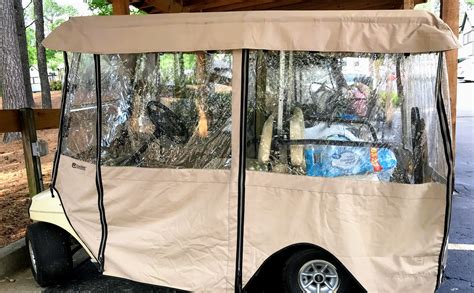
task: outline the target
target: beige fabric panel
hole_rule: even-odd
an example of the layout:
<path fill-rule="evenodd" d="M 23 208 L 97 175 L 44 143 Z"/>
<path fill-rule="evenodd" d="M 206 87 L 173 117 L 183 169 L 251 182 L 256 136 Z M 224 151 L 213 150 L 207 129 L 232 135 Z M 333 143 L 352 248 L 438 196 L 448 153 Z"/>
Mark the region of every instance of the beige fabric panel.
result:
<path fill-rule="evenodd" d="M 105 252 L 105 274 L 130 279 L 141 282 L 200 292 L 211 287 L 219 293 L 227 289 L 226 275 L 228 264 L 228 240 L 229 236 L 228 221 L 228 202 L 230 170 L 195 170 L 157 169 L 133 167 L 102 167 L 102 178 L 104 189 L 104 201 L 108 227 L 108 237 Z"/>
<path fill-rule="evenodd" d="M 96 165 L 73 159 L 61 154 L 59 162 L 56 185 L 55 187 L 59 194 L 68 218 L 78 235 L 97 259 L 102 234 L 101 229 L 101 225 L 98 207 L 98 197 L 95 178 L 96 178 Z"/>
<path fill-rule="evenodd" d="M 324 248 L 339 258 L 369 292 L 411 292 L 415 287 L 420 292 L 434 292 L 438 266 L 438 258 L 442 244 L 445 218 L 446 196 L 446 186 L 434 183 L 414 185 L 311 177 L 248 171 L 246 177 L 245 231 L 244 254 L 244 281 L 247 282 L 265 260 L 272 254 L 289 245 L 297 243 L 312 243 Z"/>
<path fill-rule="evenodd" d="M 128 167 L 102 167 L 102 178 L 104 186 L 104 198 L 108 227 L 108 238 L 105 254 L 105 274 L 126 278 L 142 282 L 201 292 L 233 292 L 235 275 L 235 262 L 237 237 L 237 183 L 239 164 L 239 146 L 240 103 L 241 81 L 240 77 L 242 58 L 241 50 L 235 50 L 233 54 L 232 105 L 232 161 L 231 170 L 189 170 L 155 169 Z"/>
<path fill-rule="evenodd" d="M 250 49 L 345 52 L 406 53 L 443 51 L 458 48 L 459 44 L 449 27 L 437 17 L 425 11 L 413 10 L 378 10 L 376 11 L 269 11 L 167 14 L 139 16 L 101 16 L 75 17 L 64 23 L 47 37 L 43 43 L 47 48 L 65 51 L 104 54 L 213 50 Z"/>

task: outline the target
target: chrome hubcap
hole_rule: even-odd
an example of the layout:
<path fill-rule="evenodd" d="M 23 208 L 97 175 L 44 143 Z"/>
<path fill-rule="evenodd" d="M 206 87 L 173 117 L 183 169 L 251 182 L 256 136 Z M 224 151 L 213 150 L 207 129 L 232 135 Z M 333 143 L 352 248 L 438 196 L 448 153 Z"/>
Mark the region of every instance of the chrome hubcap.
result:
<path fill-rule="evenodd" d="M 299 285 L 303 292 L 318 293 L 335 293 L 339 285 L 339 279 L 336 268 L 330 263 L 326 261 L 322 260 L 313 260 L 304 264 L 301 268 L 299 272 L 298 279 Z"/>
<path fill-rule="evenodd" d="M 37 268 L 36 259 L 32 249 L 31 241 L 29 241 L 28 244 L 30 258 L 32 267 L 35 273 L 37 273 Z"/>

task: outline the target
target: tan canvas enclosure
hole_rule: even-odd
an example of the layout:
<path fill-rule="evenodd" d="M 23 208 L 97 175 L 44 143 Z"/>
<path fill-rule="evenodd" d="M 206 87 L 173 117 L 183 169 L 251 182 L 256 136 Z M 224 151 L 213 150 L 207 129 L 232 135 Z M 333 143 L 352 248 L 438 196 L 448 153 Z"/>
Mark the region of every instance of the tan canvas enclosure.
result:
<path fill-rule="evenodd" d="M 49 35 L 43 43 L 46 47 L 67 52 L 59 150 L 55 163 L 53 187 L 59 195 L 70 224 L 93 255 L 105 274 L 147 283 L 200 292 L 231 292 L 244 286 L 251 292 L 255 282 L 269 269 L 281 269 L 272 261 L 307 251 L 319 251 L 337 267 L 338 280 L 328 275 L 328 289 L 385 292 L 433 292 L 440 281 L 449 225 L 450 198 L 452 190 L 451 147 L 445 105 L 449 105 L 442 52 L 458 48 L 458 42 L 446 24 L 430 13 L 418 11 L 266 11 L 258 12 L 203 13 L 168 15 L 89 17 L 72 18 Z M 307 279 L 304 274 L 317 274 L 303 265 L 294 282 L 304 292 L 316 292 L 316 279 Z M 292 263 L 285 258 L 281 265 Z"/>
<path fill-rule="evenodd" d="M 45 46 L 52 49 L 75 52 L 106 54 L 213 50 L 248 49 L 289 50 L 337 52 L 367 52 L 390 53 L 425 52 L 444 51 L 457 48 L 459 43 L 446 24 L 433 15 L 425 11 L 388 11 L 267 11 L 212 13 L 190 13 L 138 16 L 78 17 L 72 18 L 48 36 L 44 42 Z"/>

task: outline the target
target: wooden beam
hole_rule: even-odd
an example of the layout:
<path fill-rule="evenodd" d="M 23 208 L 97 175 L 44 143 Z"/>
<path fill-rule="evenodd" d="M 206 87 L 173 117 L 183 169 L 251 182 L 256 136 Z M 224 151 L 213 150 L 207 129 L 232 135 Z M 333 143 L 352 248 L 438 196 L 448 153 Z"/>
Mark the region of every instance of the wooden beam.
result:
<path fill-rule="evenodd" d="M 21 130 L 22 136 L 23 150 L 25 161 L 25 165 L 27 176 L 28 185 L 30 196 L 34 196 L 42 191 L 44 187 L 43 184 L 40 160 L 39 154 L 35 152 L 34 148 L 37 147 L 37 140 L 35 120 L 35 114 L 32 108 L 23 108 L 19 110 Z"/>
<path fill-rule="evenodd" d="M 153 8 L 155 7 L 151 4 L 147 4 L 146 2 L 138 2 L 133 4 L 136 8 L 140 9 L 144 9 Z"/>
<path fill-rule="evenodd" d="M 415 5 L 420 4 L 426 3 L 429 1 L 427 0 L 414 0 L 414 3 Z"/>
<path fill-rule="evenodd" d="M 162 1 L 157 6 L 157 0 L 131 0 L 135 2 L 134 6 L 140 9 L 147 8 L 142 4 L 147 3 L 153 3 L 153 9 L 148 11 L 152 13 L 175 12 L 214 12 L 223 11 L 246 10 L 286 9 L 352 9 L 397 9 L 407 7 L 407 9 L 412 9 L 417 4 L 426 2 L 428 0 L 410 0 L 370 1 L 336 0 L 330 1 L 326 0 L 320 1 L 296 0 L 203 0 L 185 1 L 179 4 L 172 0 Z M 172 6 L 177 5 L 177 7 Z"/>
<path fill-rule="evenodd" d="M 112 0 L 112 3 L 113 15 L 128 15 L 130 14 L 129 7 L 129 0 Z"/>
<path fill-rule="evenodd" d="M 324 0 L 316 3 L 312 2 L 305 2 L 269 8 L 269 9 L 282 10 L 369 10 L 392 9 L 396 9 L 400 6 L 395 6 L 393 2 L 389 0 L 373 2 L 375 1 L 356 2 L 349 0 L 344 0 L 334 1 Z M 255 9 L 262 9 L 259 7 L 255 7 Z"/>
<path fill-rule="evenodd" d="M 458 49 L 446 52 L 446 58 L 448 74 L 449 90 L 451 101 L 451 106 L 450 104 L 451 112 L 452 129 L 453 151 L 455 148 L 456 127 L 457 99 L 457 65 Z M 459 0 L 441 0 L 441 17 L 445 23 L 449 26 L 457 38 L 459 35 Z"/>
<path fill-rule="evenodd" d="M 409 10 L 414 9 L 415 5 L 415 1 L 413 0 L 403 0 L 403 2 L 402 9 L 407 10 Z"/>
<path fill-rule="evenodd" d="M 318 1 L 296 0 L 267 0 L 245 1 L 239 0 L 241 1 L 233 1 L 233 4 L 211 8 L 204 9 L 200 11 L 223 11 L 246 10 L 338 10 L 361 9 L 396 9 L 400 7 L 400 2 L 393 3 L 395 2 L 393 0 L 369 1 L 364 1 L 356 2 L 352 0 L 322 0 Z M 190 6 L 195 8 L 199 6 Z"/>
<path fill-rule="evenodd" d="M 144 2 L 155 7 L 149 12 L 152 13 L 174 13 L 187 12 L 190 10 L 179 3 L 177 1 L 171 0 L 144 0 Z"/>
<path fill-rule="evenodd" d="M 21 131 L 20 119 L 19 112 L 18 110 L 0 110 L 0 133 L 13 132 L 17 132 Z"/>
<path fill-rule="evenodd" d="M 54 129 L 59 127 L 60 113 L 60 109 L 34 109 L 35 123 L 37 130 L 46 129 Z M 13 132 L 18 132 L 22 131 L 22 127 L 20 121 L 20 110 L 0 110 L 0 133 Z"/>
<path fill-rule="evenodd" d="M 199 1 L 193 4 L 186 6 L 185 7 L 194 12 L 207 11 L 210 9 L 216 8 L 218 11 L 220 7 L 221 7 L 226 10 L 219 10 L 221 11 L 225 11 L 229 10 L 224 8 L 225 6 L 234 5 L 241 5 L 245 6 L 246 5 L 248 6 L 255 5 L 255 2 L 259 2 L 260 1 L 244 0 L 206 0 L 204 1 Z M 275 0 L 270 0 L 266 2 L 275 2 Z"/>
<path fill-rule="evenodd" d="M 305 0 L 285 0 L 281 1 L 275 0 L 243 0 L 245 1 L 235 2 L 231 4 L 202 10 L 203 11 L 215 12 L 222 11 L 248 10 L 264 10 L 262 9 L 255 9 L 255 7 L 263 5 L 268 5 L 268 7 L 274 7 L 280 5 L 284 5 L 284 3 L 288 3 L 289 2 L 293 3 L 298 2 L 302 2 Z"/>
<path fill-rule="evenodd" d="M 59 128 L 60 115 L 61 113 L 60 109 L 34 109 L 36 129 L 39 130 L 50 129 L 54 129 Z"/>

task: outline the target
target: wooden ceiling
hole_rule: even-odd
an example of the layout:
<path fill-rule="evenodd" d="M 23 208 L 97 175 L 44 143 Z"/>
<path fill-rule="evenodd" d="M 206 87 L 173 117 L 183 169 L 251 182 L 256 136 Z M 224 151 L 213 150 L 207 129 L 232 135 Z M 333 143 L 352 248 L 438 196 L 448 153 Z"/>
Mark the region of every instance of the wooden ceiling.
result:
<path fill-rule="evenodd" d="M 410 9 L 417 4 L 426 2 L 426 0 L 129 0 L 129 4 L 139 9 L 151 14 L 162 13 L 197 12 L 237 11 L 246 10 L 361 10 L 365 10 L 372 9 L 376 10 L 387 9 Z M 114 3 L 118 2 L 126 2 L 127 0 L 108 0 Z"/>

